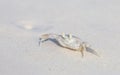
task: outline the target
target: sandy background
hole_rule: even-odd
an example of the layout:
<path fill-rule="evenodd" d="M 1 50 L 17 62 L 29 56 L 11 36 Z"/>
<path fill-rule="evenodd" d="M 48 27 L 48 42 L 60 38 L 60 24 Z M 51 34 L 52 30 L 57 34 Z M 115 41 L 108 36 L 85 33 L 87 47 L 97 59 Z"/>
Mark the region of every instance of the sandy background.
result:
<path fill-rule="evenodd" d="M 120 75 L 120 0 L 0 0 L 0 75 Z M 61 34 L 62 32 L 69 33 L 73 34 L 79 37 L 83 40 L 91 44 L 94 49 L 98 52 L 101 57 L 98 57 L 90 53 L 86 52 L 85 51 L 85 56 L 86 57 L 82 58 L 80 53 L 79 52 L 75 52 L 67 49 L 62 48 L 53 43 L 54 42 L 49 41 L 45 43 L 40 47 L 38 46 L 39 36 L 44 33 L 54 33 Z"/>

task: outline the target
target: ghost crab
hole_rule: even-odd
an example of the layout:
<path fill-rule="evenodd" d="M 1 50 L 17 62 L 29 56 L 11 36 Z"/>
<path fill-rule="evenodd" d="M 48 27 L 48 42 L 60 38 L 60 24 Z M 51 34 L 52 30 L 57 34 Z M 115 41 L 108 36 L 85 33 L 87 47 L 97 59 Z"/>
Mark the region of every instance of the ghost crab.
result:
<path fill-rule="evenodd" d="M 84 51 L 88 51 L 87 50 L 87 49 L 91 49 L 92 50 L 87 52 L 90 52 L 96 55 L 98 54 L 94 51 L 94 50 L 90 48 L 90 45 L 88 43 L 84 42 L 80 39 L 77 37 L 70 34 L 65 34 L 63 33 L 62 35 L 54 34 L 44 34 L 40 36 L 39 41 L 39 45 L 47 40 L 52 39 L 56 40 L 58 42 L 59 46 L 72 50 L 76 51 L 80 51 L 83 58 L 84 54 Z"/>

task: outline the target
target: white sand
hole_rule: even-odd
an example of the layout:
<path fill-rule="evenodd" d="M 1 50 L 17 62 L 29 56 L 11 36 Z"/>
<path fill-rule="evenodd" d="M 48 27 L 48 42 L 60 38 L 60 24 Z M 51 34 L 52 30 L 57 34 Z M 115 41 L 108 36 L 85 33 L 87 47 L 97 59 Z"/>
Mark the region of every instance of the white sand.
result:
<path fill-rule="evenodd" d="M 23 0 L 25 1 L 19 0 L 1 0 L 0 3 L 0 75 L 120 75 L 120 0 L 30 0 Z M 86 52 L 85 51 L 85 56 L 86 57 L 82 58 L 80 53 L 79 52 L 75 52 L 67 49 L 62 48 L 50 41 L 43 43 L 40 48 L 38 45 L 39 34 L 40 35 L 44 33 L 54 33 L 61 34 L 62 32 L 69 33 L 71 33 L 79 37 L 85 41 L 90 43 L 94 49 L 98 52 L 101 57 L 98 57 L 90 53 Z"/>

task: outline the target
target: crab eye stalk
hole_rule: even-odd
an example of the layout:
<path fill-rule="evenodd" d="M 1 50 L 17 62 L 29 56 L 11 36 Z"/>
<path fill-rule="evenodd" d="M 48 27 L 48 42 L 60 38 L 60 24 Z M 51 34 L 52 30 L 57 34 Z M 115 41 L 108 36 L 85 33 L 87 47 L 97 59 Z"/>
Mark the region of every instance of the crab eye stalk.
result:
<path fill-rule="evenodd" d="M 65 40 L 66 36 L 65 33 L 61 33 L 63 34 L 61 35 Z"/>
<path fill-rule="evenodd" d="M 72 39 L 72 35 L 70 33 L 69 35 L 69 39 Z"/>

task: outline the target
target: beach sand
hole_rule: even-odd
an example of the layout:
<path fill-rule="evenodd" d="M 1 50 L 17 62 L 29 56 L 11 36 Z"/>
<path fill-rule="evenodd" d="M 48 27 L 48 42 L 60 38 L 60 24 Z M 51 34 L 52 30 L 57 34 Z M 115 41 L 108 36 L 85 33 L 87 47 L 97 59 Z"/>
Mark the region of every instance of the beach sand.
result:
<path fill-rule="evenodd" d="M 23 0 L 5 0 L 1 0 L 0 3 L 0 58 L 0 75 L 120 75 L 120 40 L 120 1 L 118 0 L 63 0 Z M 51 33 L 62 34 L 63 32 L 69 34 L 69 33 L 79 37 L 86 42 L 87 42 L 91 45 L 93 49 L 95 49 L 100 56 L 101 57 L 98 57 L 88 52 L 85 52 L 85 56 L 82 58 L 80 52 L 72 51 L 68 49 L 63 48 L 51 41 L 44 42 L 40 47 L 38 43 L 40 35 L 46 33 Z"/>

